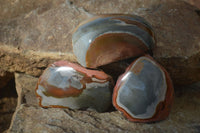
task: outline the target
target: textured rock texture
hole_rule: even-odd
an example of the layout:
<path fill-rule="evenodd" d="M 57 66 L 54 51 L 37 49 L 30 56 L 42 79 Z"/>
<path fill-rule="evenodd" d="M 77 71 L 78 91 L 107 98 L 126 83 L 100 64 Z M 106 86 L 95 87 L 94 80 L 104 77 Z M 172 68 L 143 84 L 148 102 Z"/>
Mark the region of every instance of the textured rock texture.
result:
<path fill-rule="evenodd" d="M 185 0 L 185 1 L 190 3 L 190 4 L 195 6 L 199 8 L 200 8 L 200 1 L 198 0 Z"/>
<path fill-rule="evenodd" d="M 49 108 L 45 109 L 38 106 L 34 91 L 37 78 L 28 75 L 20 74 L 15 74 L 18 95 L 19 95 L 18 107 L 13 117 L 13 120 L 9 130 L 9 132 L 13 133 L 20 132 L 44 132 L 55 133 L 53 132 L 61 133 L 66 132 L 70 133 L 77 132 L 75 133 L 95 132 L 99 133 L 112 132 L 150 132 L 195 132 L 195 133 L 199 132 L 200 124 L 200 112 L 199 114 L 200 106 L 200 98 L 199 100 L 200 93 L 199 89 L 200 85 L 195 85 L 188 87 L 182 88 L 177 90 L 175 94 L 175 99 L 170 116 L 166 120 L 156 123 L 147 124 L 137 123 L 133 123 L 128 121 L 117 111 L 112 111 L 104 113 L 99 113 L 91 111 L 82 111 L 66 109 L 53 108 Z"/>
<path fill-rule="evenodd" d="M 40 12 L 44 12 L 50 9 L 51 8 L 56 7 L 65 1 L 63 0 L 56 0 L 58 1 L 50 0 L 41 1 L 39 0 L 7 0 L 0 0 L 0 8 L 1 10 L 0 15 L 0 19 L 4 20 L 17 17 L 23 14 L 29 13 L 30 11 L 35 10 L 39 11 Z"/>
<path fill-rule="evenodd" d="M 132 132 L 200 132 L 200 85 L 195 85 L 187 87 L 175 87 L 175 99 L 169 119 L 156 123 L 149 124 L 133 123 L 129 122 L 117 111 L 110 110 L 110 112 L 100 113 L 89 111 L 81 111 L 65 109 L 51 108 L 46 109 L 39 107 L 35 94 L 35 89 L 38 77 L 49 64 L 59 60 L 66 60 L 76 62 L 76 59 L 72 52 L 71 38 L 74 28 L 83 20 L 89 17 L 93 14 L 112 13 L 133 13 L 141 16 L 151 23 L 157 36 L 157 46 L 154 50 L 154 58 L 168 70 L 172 78 L 175 85 L 183 85 L 192 83 L 200 80 L 200 9 L 196 8 L 200 6 L 198 0 L 140 0 L 128 0 L 124 1 L 120 0 L 70 0 L 48 0 L 44 1 L 38 0 L 0 0 L 0 95 L 0 133 L 8 127 L 9 123 L 6 123 L 11 117 L 16 105 L 16 94 L 12 94 L 13 90 L 8 88 L 15 88 L 15 84 L 13 78 L 13 73 L 15 73 L 15 79 L 18 96 L 18 104 L 10 127 L 8 132 L 59 132 Z M 127 65 L 122 63 L 118 68 L 123 68 Z M 117 72 L 113 71 L 109 73 L 122 73 L 122 71 Z M 118 65 L 117 62 L 114 66 Z"/>
<path fill-rule="evenodd" d="M 72 33 L 74 29 L 80 22 L 93 14 L 108 13 L 133 13 L 142 16 L 150 22 L 155 30 L 157 37 L 157 47 L 154 51 L 154 58 L 158 61 L 168 70 L 175 84 L 181 85 L 185 84 L 189 84 L 199 80 L 200 79 L 200 75 L 196 74 L 200 72 L 199 62 L 200 46 L 200 17 L 197 8 L 194 7 L 183 1 L 162 1 L 158 0 L 148 1 L 147 0 L 143 1 L 137 0 L 138 1 L 127 0 L 125 3 L 119 0 L 101 1 L 83 0 L 85 1 L 72 0 L 74 1 L 65 1 L 41 3 L 41 7 L 36 5 L 30 8 L 24 8 L 24 15 L 17 9 L 16 15 L 8 17 L 5 12 L 3 19 L 0 22 L 0 65 L 2 70 L 7 71 L 16 72 L 14 71 L 23 72 L 35 76 L 39 76 L 44 68 L 49 64 L 56 60 L 64 59 L 76 62 L 76 60 L 72 52 L 71 39 Z"/>

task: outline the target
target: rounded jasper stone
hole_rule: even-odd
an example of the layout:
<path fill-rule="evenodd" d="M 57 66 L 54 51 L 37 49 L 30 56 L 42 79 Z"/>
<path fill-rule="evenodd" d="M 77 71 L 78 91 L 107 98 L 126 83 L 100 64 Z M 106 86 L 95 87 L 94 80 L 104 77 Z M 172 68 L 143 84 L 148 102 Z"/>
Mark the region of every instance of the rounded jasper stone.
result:
<path fill-rule="evenodd" d="M 117 61 L 128 58 L 133 57 L 144 55 L 144 53 L 151 53 L 152 49 L 155 44 L 155 37 L 152 29 L 150 25 L 142 18 L 138 16 L 132 15 L 124 15 L 117 14 L 113 15 L 103 15 L 92 17 L 91 19 L 87 20 L 79 25 L 76 29 L 72 37 L 73 51 L 78 61 L 81 65 L 85 67 L 94 68 Z"/>
<path fill-rule="evenodd" d="M 168 116 L 172 102 L 173 98 L 173 87 L 172 82 L 166 70 L 152 59 L 150 56 L 146 55 L 141 57 L 137 59 L 129 66 L 124 74 L 120 76 L 114 89 L 113 98 L 113 104 L 117 110 L 121 111 L 130 121 L 139 122 L 150 122 L 159 121 L 164 119 Z"/>
<path fill-rule="evenodd" d="M 95 111 L 101 112 L 105 111 L 110 107 L 111 103 L 112 96 L 111 91 L 113 84 L 112 78 L 103 72 L 96 70 L 89 70 L 82 67 L 76 64 L 71 63 L 66 61 L 58 61 L 49 66 L 44 72 L 39 79 L 36 89 L 36 94 L 39 98 L 39 105 L 43 107 L 64 107 L 74 109 L 88 109 L 86 108 L 97 110 Z"/>

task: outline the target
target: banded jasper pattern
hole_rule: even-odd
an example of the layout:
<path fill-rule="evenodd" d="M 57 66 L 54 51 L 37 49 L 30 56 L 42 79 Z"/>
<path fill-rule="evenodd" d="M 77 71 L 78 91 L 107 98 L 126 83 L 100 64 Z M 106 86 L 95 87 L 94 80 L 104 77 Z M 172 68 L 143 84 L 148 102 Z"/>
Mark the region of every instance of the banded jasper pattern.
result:
<path fill-rule="evenodd" d="M 59 61 L 49 66 L 44 72 L 39 79 L 36 90 L 36 94 L 39 98 L 39 102 L 40 106 L 45 107 L 65 107 L 73 109 L 93 109 L 99 112 L 103 112 L 107 110 L 111 105 L 111 101 L 112 97 L 111 90 L 113 83 L 112 78 L 103 72 L 96 70 L 89 70 L 82 67 L 76 64 L 71 63 L 66 61 Z"/>
<path fill-rule="evenodd" d="M 124 114 L 127 119 L 134 122 L 153 122 L 165 119 L 169 114 L 174 94 L 172 82 L 167 71 L 150 56 L 154 47 L 156 42 L 154 33 L 150 25 L 141 17 L 133 15 L 112 14 L 110 15 L 105 15 L 95 16 L 82 23 L 76 28 L 72 37 L 73 52 L 77 58 L 78 63 L 82 66 L 65 61 L 58 61 L 49 66 L 40 77 L 36 89 L 36 94 L 39 99 L 39 105 L 43 107 L 56 107 L 76 109 L 93 109 L 99 112 L 104 112 L 109 108 L 112 102 L 115 108 Z M 97 68 L 102 69 L 111 75 L 117 82 L 112 93 L 113 79 L 102 71 L 96 70 L 90 70 L 85 68 Z"/>
<path fill-rule="evenodd" d="M 101 15 L 92 18 L 82 23 L 78 27 L 75 31 L 72 38 L 73 50 L 76 57 L 78 61 L 81 65 L 85 67 L 94 68 L 120 60 L 132 57 L 140 56 L 146 53 L 152 53 L 152 49 L 154 48 L 155 43 L 155 39 L 154 34 L 150 25 L 142 18 L 137 16 L 131 15 Z"/>
<path fill-rule="evenodd" d="M 127 117 L 130 121 L 143 122 L 148 122 L 159 121 L 164 119 L 168 116 L 170 108 L 172 103 L 173 95 L 173 88 L 171 80 L 166 70 L 152 59 L 150 56 L 142 56 L 134 61 L 127 69 L 125 73 L 120 76 L 114 89 L 113 98 L 113 105 Z"/>

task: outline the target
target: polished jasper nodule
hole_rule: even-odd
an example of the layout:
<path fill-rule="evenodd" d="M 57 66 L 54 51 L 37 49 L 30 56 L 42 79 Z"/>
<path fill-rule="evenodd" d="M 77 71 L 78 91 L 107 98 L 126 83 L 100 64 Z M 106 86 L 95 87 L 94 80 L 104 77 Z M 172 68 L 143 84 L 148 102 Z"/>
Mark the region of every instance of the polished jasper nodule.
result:
<path fill-rule="evenodd" d="M 70 63 L 66 61 L 58 61 L 60 62 L 56 62 L 48 67 L 41 76 L 38 82 L 38 85 L 36 89 L 36 93 L 37 95 L 40 99 L 40 105 L 43 107 L 67 107 L 73 109 L 88 109 L 86 108 L 97 110 L 98 112 L 102 112 L 108 109 L 111 105 L 111 96 L 112 78 L 104 73 L 104 72 L 96 70 L 88 70 L 76 64 Z"/>
<path fill-rule="evenodd" d="M 136 121 L 140 122 L 147 121 L 156 121 L 161 120 L 167 117 L 169 112 L 169 109 L 171 105 L 173 96 L 173 90 L 172 83 L 170 79 L 166 70 L 153 60 L 151 57 L 147 56 L 142 56 L 137 59 L 128 67 L 126 71 L 118 80 L 114 90 L 113 99 L 113 103 L 115 107 L 119 110 L 124 113 L 127 118 L 132 121 Z M 162 107 L 161 111 L 158 106 L 162 106 Z"/>
<path fill-rule="evenodd" d="M 144 55 L 142 54 L 147 53 L 152 53 L 152 50 L 155 46 L 155 37 L 152 29 L 150 25 L 142 18 L 138 16 L 132 15 L 122 15 L 106 15 L 96 16 L 80 24 L 75 31 L 72 37 L 73 51 L 78 61 L 81 65 L 85 67 L 94 68 L 110 63 L 120 60 L 132 57 Z"/>
<path fill-rule="evenodd" d="M 65 61 L 56 62 L 46 69 L 39 79 L 38 84 L 36 89 L 36 93 L 39 98 L 39 104 L 43 107 L 67 107 L 73 109 L 94 109 L 101 113 L 107 110 L 112 102 L 115 108 L 124 114 L 127 119 L 134 122 L 150 122 L 159 121 L 165 119 L 169 114 L 173 98 L 173 87 L 172 82 L 166 70 L 151 57 L 153 48 L 155 47 L 155 36 L 151 26 L 141 17 L 133 15 L 112 14 L 110 15 L 101 15 L 92 17 L 79 25 L 75 30 L 72 37 L 73 52 L 77 58 L 77 60 L 82 66 Z M 112 69 L 112 72 L 107 72 L 114 75 L 113 77 L 117 78 L 119 74 L 117 69 L 121 69 L 120 74 L 124 72 L 118 79 L 113 91 L 113 96 L 110 89 L 113 87 L 113 79 L 102 71 L 94 70 L 90 70 L 85 68 L 96 68 L 100 66 L 103 69 Z M 118 64 L 123 66 L 111 67 L 118 65 Z M 132 63 L 130 64 L 130 59 Z M 121 64 L 120 62 L 125 62 Z M 128 66 L 125 72 L 125 69 Z"/>

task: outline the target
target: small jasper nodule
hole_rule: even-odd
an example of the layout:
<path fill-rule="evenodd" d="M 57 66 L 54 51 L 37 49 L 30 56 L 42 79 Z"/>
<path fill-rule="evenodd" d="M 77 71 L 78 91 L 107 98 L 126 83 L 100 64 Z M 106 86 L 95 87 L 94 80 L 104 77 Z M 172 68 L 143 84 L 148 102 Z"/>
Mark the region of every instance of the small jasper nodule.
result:
<path fill-rule="evenodd" d="M 43 73 L 40 77 L 36 89 L 36 94 L 39 99 L 39 105 L 43 107 L 58 107 L 62 108 L 81 109 L 91 109 L 95 110 L 99 112 L 103 112 L 107 110 L 111 106 L 112 92 L 113 82 L 111 77 L 101 71 L 95 70 L 89 70 L 80 66 L 76 64 L 65 61 L 58 61 L 49 66 Z"/>
<path fill-rule="evenodd" d="M 172 82 L 166 70 L 160 65 L 154 61 L 152 57 L 145 55 L 137 59 L 127 68 L 126 72 L 119 77 L 113 92 L 113 104 L 117 110 L 121 111 L 128 120 L 135 122 L 153 122 L 162 120 L 166 118 L 169 114 L 171 106 L 173 99 L 173 94 L 174 92 Z"/>
<path fill-rule="evenodd" d="M 132 15 L 113 14 L 109 15 L 101 15 L 93 17 L 90 19 L 85 21 L 78 26 L 75 30 L 73 34 L 72 39 L 73 51 L 78 61 L 82 66 L 90 68 L 94 68 L 124 59 L 143 55 L 146 53 L 152 54 L 152 50 L 155 46 L 155 38 L 154 33 L 151 26 L 142 18 L 138 16 Z"/>

